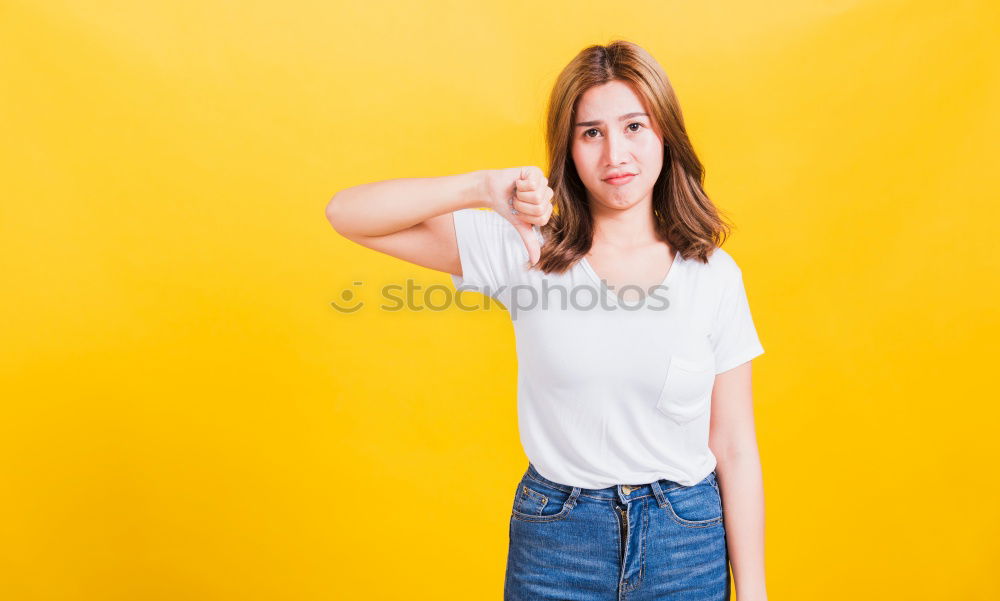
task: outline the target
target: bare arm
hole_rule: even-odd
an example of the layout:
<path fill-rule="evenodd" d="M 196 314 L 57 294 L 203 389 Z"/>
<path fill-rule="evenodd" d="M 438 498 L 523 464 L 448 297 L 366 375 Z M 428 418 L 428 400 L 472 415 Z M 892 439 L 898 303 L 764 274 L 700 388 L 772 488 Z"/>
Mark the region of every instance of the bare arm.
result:
<path fill-rule="evenodd" d="M 476 171 L 464 174 L 421 178 L 401 178 L 363 184 L 337 192 L 326 206 L 326 217 L 336 231 L 347 238 L 364 246 L 431 269 L 462 275 L 454 229 L 452 212 L 461 209 L 487 206 L 485 196 L 480 190 L 482 172 Z"/>
<path fill-rule="evenodd" d="M 722 495 L 728 548 L 736 589 L 736 596 L 739 601 L 765 601 L 767 597 L 765 582 L 764 553 L 764 498 L 761 465 L 755 431 L 752 392 L 752 362 L 748 362 L 717 375 L 712 395 L 710 438 L 709 446 L 719 462 L 716 469 Z"/>
<path fill-rule="evenodd" d="M 421 178 L 402 178 L 362 184 L 337 192 L 326 206 L 326 217 L 336 231 L 347 238 L 371 249 L 432 269 L 462 276 L 460 257 L 452 213 L 460 209 L 485 207 L 496 211 L 511 222 L 526 244 L 533 259 L 538 260 L 539 243 L 532 232 L 532 226 L 546 223 L 552 211 L 551 199 L 553 195 L 541 170 L 536 167 L 517 167 L 505 169 L 476 171 L 464 174 Z M 519 212 L 515 217 L 506 201 L 513 195 L 517 198 L 513 204 Z"/>

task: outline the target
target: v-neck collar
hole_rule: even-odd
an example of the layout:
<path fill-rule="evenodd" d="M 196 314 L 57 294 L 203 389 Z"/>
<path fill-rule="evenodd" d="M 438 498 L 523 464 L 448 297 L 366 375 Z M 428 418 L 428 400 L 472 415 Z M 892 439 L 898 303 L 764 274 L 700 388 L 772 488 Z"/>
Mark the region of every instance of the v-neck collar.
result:
<path fill-rule="evenodd" d="M 592 267 L 585 255 L 580 261 L 584 269 L 599 289 L 603 289 L 608 298 L 618 304 L 622 302 L 617 292 L 605 287 L 597 273 Z M 674 275 L 678 270 L 678 265 L 682 260 L 681 253 L 673 248 L 674 257 L 665 276 L 658 286 L 665 286 L 673 279 Z M 640 301 L 626 301 L 629 302 L 645 302 L 650 295 L 647 289 Z"/>

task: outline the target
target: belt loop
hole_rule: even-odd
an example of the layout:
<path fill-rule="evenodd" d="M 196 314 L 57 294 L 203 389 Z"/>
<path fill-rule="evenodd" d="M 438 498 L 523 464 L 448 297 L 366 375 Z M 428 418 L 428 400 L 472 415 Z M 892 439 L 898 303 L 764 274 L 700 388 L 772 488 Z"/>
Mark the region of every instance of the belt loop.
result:
<path fill-rule="evenodd" d="M 651 486 L 654 495 L 660 508 L 664 508 L 666 506 L 667 502 L 665 495 L 661 489 L 658 481 L 652 481 Z"/>
<path fill-rule="evenodd" d="M 576 506 L 578 498 L 582 491 L 582 487 L 574 487 L 570 495 L 565 504 L 571 508 Z"/>

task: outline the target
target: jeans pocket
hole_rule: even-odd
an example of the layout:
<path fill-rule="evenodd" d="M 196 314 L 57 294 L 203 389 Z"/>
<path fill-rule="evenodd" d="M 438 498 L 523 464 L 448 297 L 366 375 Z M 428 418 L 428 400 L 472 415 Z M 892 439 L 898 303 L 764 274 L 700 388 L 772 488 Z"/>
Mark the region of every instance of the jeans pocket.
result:
<path fill-rule="evenodd" d="M 694 360 L 675 355 L 671 355 L 666 377 L 657 404 L 657 409 L 662 413 L 678 423 L 686 423 L 704 414 L 709 408 L 715 378 L 714 367 L 714 358 Z"/>
<path fill-rule="evenodd" d="M 693 485 L 677 487 L 664 493 L 667 501 L 665 508 L 676 523 L 686 527 L 707 527 L 719 525 L 723 522 L 723 512 L 720 492 L 714 482 L 714 474 L 710 474 L 701 481 Z"/>
<path fill-rule="evenodd" d="M 568 516 L 576 504 L 576 499 L 570 502 L 571 492 L 551 487 L 535 480 L 525 475 L 518 484 L 512 509 L 512 518 L 527 522 L 550 522 L 562 520 Z"/>

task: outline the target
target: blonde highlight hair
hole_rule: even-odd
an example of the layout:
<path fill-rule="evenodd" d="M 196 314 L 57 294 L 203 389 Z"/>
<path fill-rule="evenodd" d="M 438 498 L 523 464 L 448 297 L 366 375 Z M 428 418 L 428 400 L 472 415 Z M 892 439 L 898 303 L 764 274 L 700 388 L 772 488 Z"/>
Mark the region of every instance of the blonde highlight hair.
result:
<path fill-rule="evenodd" d="M 694 152 L 686 131 L 678 100 L 664 70 L 654 58 L 640 46 L 624 40 L 616 40 L 607 45 L 592 45 L 579 52 L 560 73 L 551 92 L 548 105 L 546 143 L 549 165 L 548 184 L 553 190 L 554 211 L 548 222 L 540 228 L 545 238 L 537 268 L 546 273 L 566 271 L 591 249 L 594 223 L 588 204 L 586 189 L 576 170 L 571 153 L 577 104 L 584 93 L 591 88 L 616 80 L 626 83 L 643 102 L 652 123 L 663 136 L 664 146 L 663 168 L 654 185 L 652 199 L 657 235 L 685 258 L 706 262 L 712 251 L 726 239 L 731 228 L 703 190 L 704 168 Z"/>

